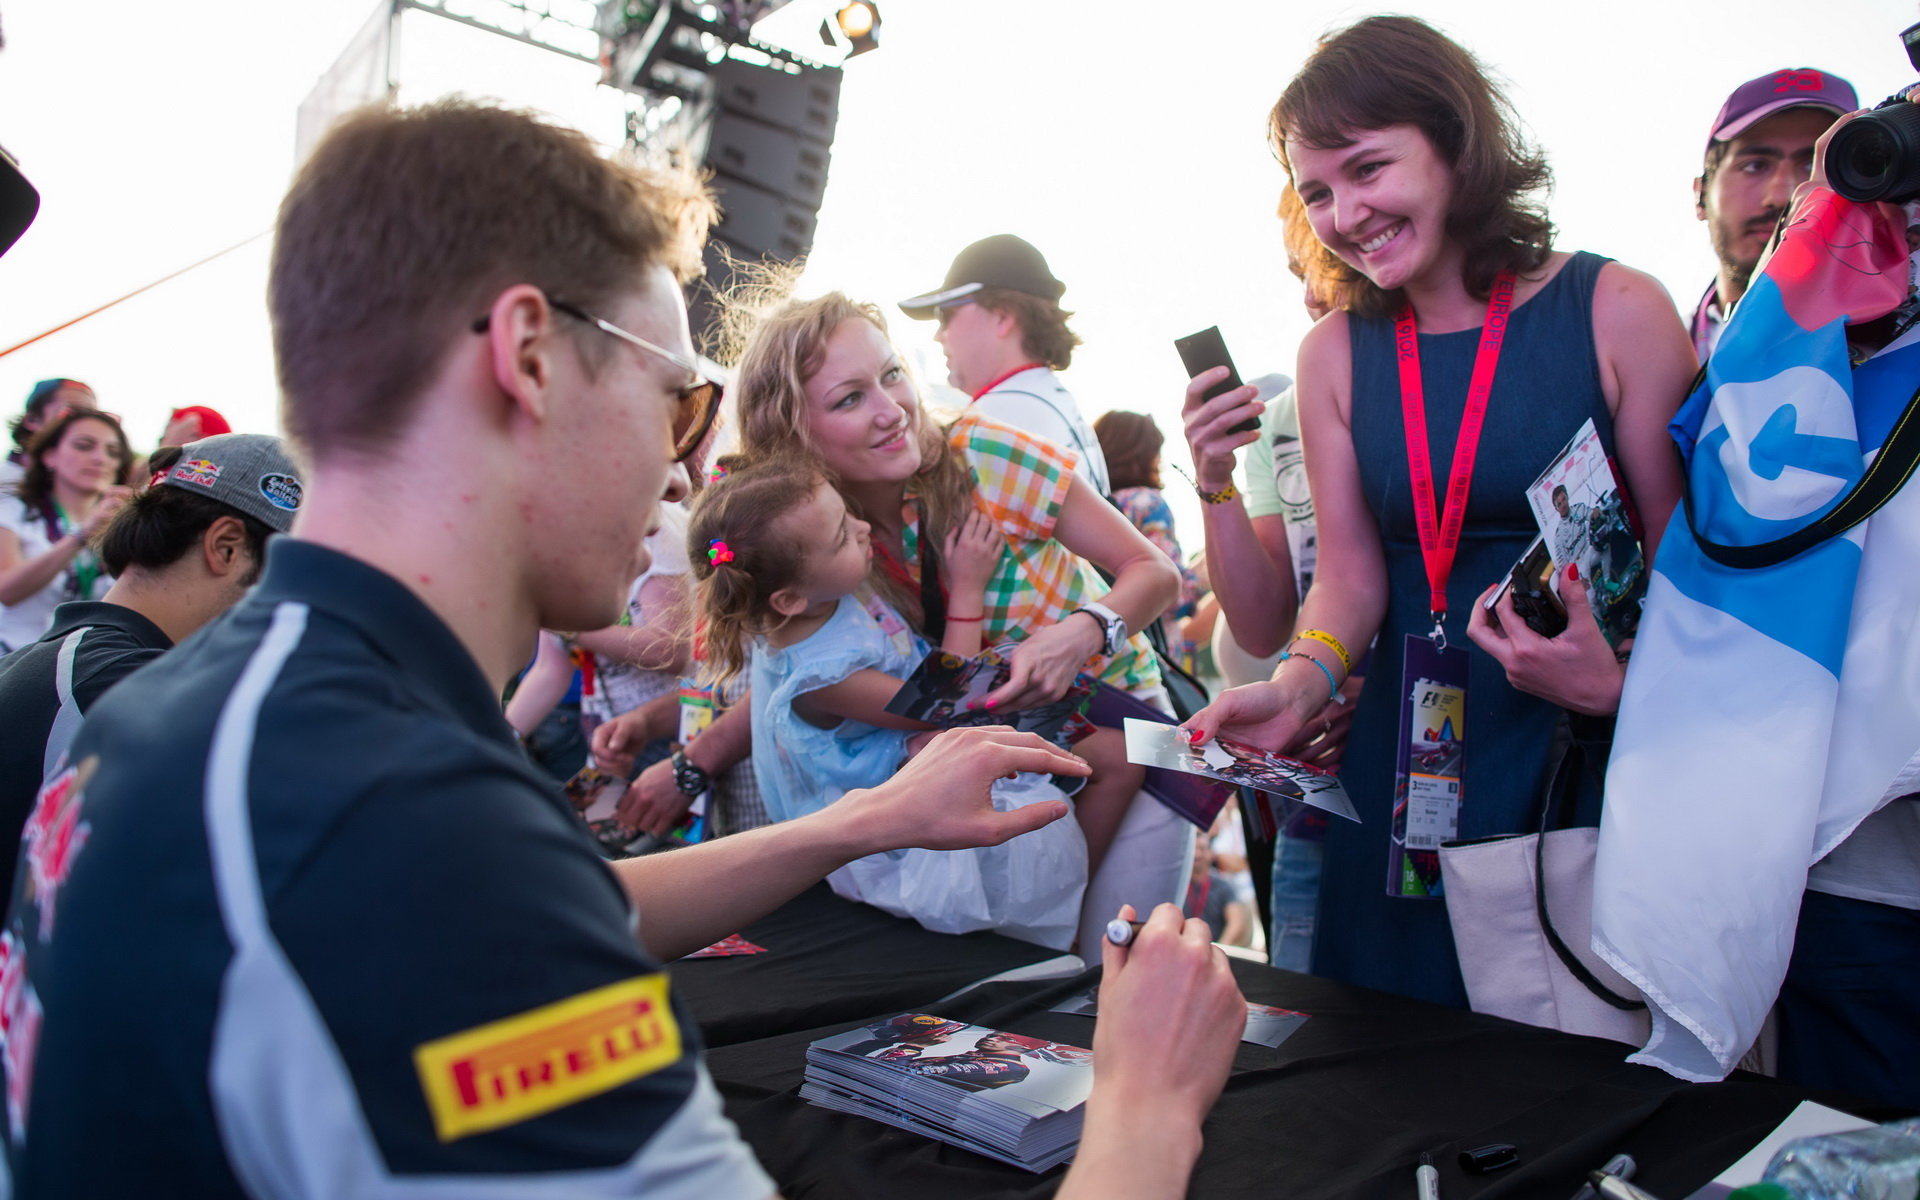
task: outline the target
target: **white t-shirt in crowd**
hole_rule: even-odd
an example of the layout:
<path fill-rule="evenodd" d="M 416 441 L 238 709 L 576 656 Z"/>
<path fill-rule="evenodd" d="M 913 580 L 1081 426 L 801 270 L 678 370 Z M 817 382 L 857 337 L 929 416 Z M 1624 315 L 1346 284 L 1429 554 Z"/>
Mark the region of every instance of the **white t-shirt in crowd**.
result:
<path fill-rule="evenodd" d="M 1111 493 L 1108 470 L 1101 447 L 1075 400 L 1050 368 L 1042 366 L 1021 371 L 1001 381 L 994 388 L 973 401 L 972 407 L 979 414 L 1051 442 L 1076 456 L 1076 473 L 1103 497 Z"/>
<path fill-rule="evenodd" d="M 38 641 L 51 627 L 53 611 L 60 604 L 70 600 L 93 600 L 104 594 L 112 581 L 103 571 L 97 576 L 89 595 L 72 594 L 72 573 L 64 571 L 40 591 L 14 605 L 0 605 L 0 654 Z M 45 521 L 16 494 L 0 494 L 0 528 L 11 532 L 18 538 L 23 559 L 33 559 L 53 548 Z"/>
<path fill-rule="evenodd" d="M 1920 910 L 1920 797 L 1897 798 L 1864 820 L 1847 839 L 1809 870 L 1807 885 L 1809 890 L 1912 910 Z"/>
<path fill-rule="evenodd" d="M 641 593 L 651 579 L 690 575 L 686 543 L 688 516 L 683 504 L 666 503 L 661 506 L 661 527 L 646 540 L 652 559 L 649 569 L 633 581 L 627 597 L 627 624 L 638 629 L 652 620 L 660 619 L 663 614 L 646 612 Z M 597 703 L 605 706 L 603 717 L 627 712 L 677 687 L 680 679 L 676 672 L 651 670 L 597 655 L 598 673 Z"/>

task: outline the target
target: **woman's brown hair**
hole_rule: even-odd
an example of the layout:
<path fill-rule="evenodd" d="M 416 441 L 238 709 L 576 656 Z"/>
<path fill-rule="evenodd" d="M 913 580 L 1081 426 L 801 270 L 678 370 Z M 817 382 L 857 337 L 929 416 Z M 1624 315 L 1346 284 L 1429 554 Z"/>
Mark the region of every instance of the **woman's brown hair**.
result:
<path fill-rule="evenodd" d="M 1092 427 L 1106 461 L 1111 486 L 1114 491 L 1135 487 L 1161 488 L 1160 460 L 1165 438 L 1152 417 L 1145 414 L 1123 411 L 1108 411 L 1095 420 Z"/>
<path fill-rule="evenodd" d="M 868 320 L 885 335 L 886 324 L 878 308 L 833 292 L 811 300 L 788 300 L 747 321 L 732 388 L 739 417 L 742 460 L 753 462 L 801 455 L 830 478 L 813 439 L 805 381 L 821 367 L 828 339 L 845 320 Z M 948 444 L 946 431 L 921 405 L 911 417 L 921 456 L 920 470 L 906 482 L 907 493 L 922 504 L 926 513 L 917 537 L 923 564 L 931 560 L 950 532 L 973 508 L 973 474 L 963 455 Z M 917 628 L 925 626 L 918 590 L 886 570 L 882 554 L 876 554 L 869 578 L 872 587 Z M 843 496 L 854 515 L 886 529 L 896 526 L 898 514 L 883 514 L 880 522 L 843 489 Z"/>
<path fill-rule="evenodd" d="M 1287 142 L 1328 150 L 1352 144 L 1352 132 L 1409 123 L 1419 128 L 1453 170 L 1454 190 L 1446 230 L 1465 251 L 1464 281 L 1471 295 L 1485 299 L 1499 273 L 1534 271 L 1550 253 L 1553 228 L 1536 193 L 1550 186 L 1551 173 L 1543 155 L 1523 139 L 1513 107 L 1469 52 L 1421 20 L 1402 16 L 1374 16 L 1325 37 L 1279 98 L 1270 115 L 1269 140 L 1291 174 Z M 1325 300 L 1365 318 L 1390 316 L 1403 302 L 1398 291 L 1385 292 L 1322 245 L 1304 268 L 1331 285 Z"/>
<path fill-rule="evenodd" d="M 131 454 L 124 430 L 116 417 L 93 409 L 72 409 L 36 432 L 25 450 L 28 463 L 24 476 L 17 485 L 16 492 L 31 508 L 38 510 L 51 502 L 53 493 L 52 471 L 41 461 L 46 453 L 57 447 L 74 424 L 82 420 L 96 421 L 109 427 L 117 440 L 120 452 L 120 463 L 111 483 L 117 486 L 126 484 L 132 467 Z"/>

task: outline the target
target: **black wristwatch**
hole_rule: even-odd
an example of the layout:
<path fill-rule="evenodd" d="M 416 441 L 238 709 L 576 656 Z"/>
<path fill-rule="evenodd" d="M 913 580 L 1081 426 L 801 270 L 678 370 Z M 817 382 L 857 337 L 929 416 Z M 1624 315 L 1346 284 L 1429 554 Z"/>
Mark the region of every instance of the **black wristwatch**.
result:
<path fill-rule="evenodd" d="M 1091 616 L 1100 624 L 1103 641 L 1102 655 L 1110 657 L 1118 653 L 1126 644 L 1129 634 L 1124 618 L 1106 606 L 1095 603 L 1089 603 L 1073 611 Z"/>
<path fill-rule="evenodd" d="M 676 789 L 682 794 L 690 798 L 696 798 L 711 789 L 712 779 L 708 772 L 690 761 L 686 756 L 683 748 L 675 748 L 670 757 Z"/>

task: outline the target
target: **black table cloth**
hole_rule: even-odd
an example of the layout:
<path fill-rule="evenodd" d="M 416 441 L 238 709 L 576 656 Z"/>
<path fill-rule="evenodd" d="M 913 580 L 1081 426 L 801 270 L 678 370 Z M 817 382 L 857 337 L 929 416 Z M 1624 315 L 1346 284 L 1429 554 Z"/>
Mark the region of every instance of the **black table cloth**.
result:
<path fill-rule="evenodd" d="M 945 935 L 930 933 L 913 922 L 837 896 L 822 882 L 742 932 L 746 939 L 767 949 L 763 954 L 682 960 L 669 966 L 674 989 L 690 1003 L 709 1048 L 840 1022 L 851 1024 L 866 1015 L 899 1011 L 935 1000 L 967 985 L 1016 968 L 1060 957 L 1060 952 L 991 933 Z"/>
<path fill-rule="evenodd" d="M 1745 1074 L 1718 1085 L 1685 1084 L 1653 1068 L 1625 1064 L 1628 1047 L 1439 1007 L 1236 960 L 1233 969 L 1248 999 L 1308 1012 L 1312 1018 L 1276 1049 L 1242 1043 L 1226 1090 L 1205 1125 L 1205 1150 L 1189 1194 L 1200 1198 L 1286 1197 L 1290 1200 L 1411 1200 L 1418 1156 L 1430 1152 L 1440 1169 L 1443 1200 L 1568 1200 L 1587 1173 L 1621 1150 L 1640 1161 L 1637 1181 L 1667 1200 L 1682 1200 L 1759 1141 L 1804 1097 L 1880 1119 L 1901 1115 Z M 740 959 L 725 980 L 703 980 L 704 1001 L 720 1000 L 722 1034 L 741 1033 L 761 1000 L 777 1008 L 780 1017 L 756 1022 L 765 1037 L 716 1037 L 707 1060 L 732 1116 L 789 1198 L 910 1197 L 914 1200 L 1050 1196 L 1066 1169 L 1037 1176 L 882 1124 L 805 1105 L 797 1096 L 809 1042 L 897 1012 L 917 1010 L 1090 1047 L 1094 1019 L 1045 1010 L 1098 978 L 1096 970 L 1062 982 L 988 984 L 942 1005 L 947 976 L 912 994 L 928 959 L 947 959 L 954 941 L 915 929 L 895 930 L 886 947 L 839 978 L 794 976 L 804 964 Z M 1520 1165 L 1490 1176 L 1470 1176 L 1455 1162 L 1458 1151 L 1496 1141 L 1518 1146 Z M 811 922 L 780 922 L 780 936 L 828 937 L 836 963 L 859 958 L 859 944 Z M 832 1009 L 839 1014 L 814 1028 L 780 1024 Z"/>

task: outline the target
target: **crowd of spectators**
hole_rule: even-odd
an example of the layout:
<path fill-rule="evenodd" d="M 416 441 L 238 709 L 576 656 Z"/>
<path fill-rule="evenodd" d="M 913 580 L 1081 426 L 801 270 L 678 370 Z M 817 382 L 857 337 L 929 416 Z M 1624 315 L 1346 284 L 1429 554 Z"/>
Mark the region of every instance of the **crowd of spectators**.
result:
<path fill-rule="evenodd" d="M 14 1195 L 122 1194 L 161 1174 L 200 1194 L 358 1194 L 378 1178 L 532 1173 L 585 1194 L 765 1196 L 773 1187 L 719 1108 L 689 1012 L 665 995 L 660 964 L 720 939 L 816 882 L 943 930 L 994 929 L 1105 962 L 1093 1100 L 1065 1197 L 1179 1195 L 1238 1038 L 1239 995 L 1214 944 L 1263 946 L 1276 965 L 1461 1008 L 1469 999 L 1426 837 L 1480 838 L 1529 830 L 1570 741 L 1606 748 L 1633 649 L 1603 638 L 1571 566 L 1560 584 L 1570 623 L 1555 637 L 1531 629 L 1503 584 L 1537 532 L 1528 486 L 1585 422 L 1617 467 L 1653 561 L 1685 488 L 1668 429 L 1838 120 L 1858 103 L 1845 80 L 1803 67 L 1743 83 L 1713 122 L 1695 192 L 1720 268 L 1688 321 L 1654 279 L 1606 256 L 1560 249 L 1541 199 L 1550 170 L 1473 54 L 1416 18 L 1371 17 L 1325 38 L 1271 110 L 1288 265 L 1314 318 L 1296 367 L 1210 397 L 1222 370 L 1194 377 L 1181 408 L 1206 550 L 1196 571 L 1175 534 L 1156 422 L 1116 407 L 1090 423 L 1060 377 L 1077 345 L 1061 281 L 1031 243 L 1001 234 L 961 248 L 939 287 L 898 303 L 908 319 L 935 321 L 960 410 L 926 404 L 876 304 L 842 295 L 738 299 L 723 369 L 695 354 L 682 298 L 712 202 L 685 177 L 608 162 L 579 134 L 511 110 L 460 101 L 348 117 L 304 165 L 280 212 L 270 297 L 290 448 L 197 406 L 176 410 L 148 461 L 78 380 L 36 384 L 16 422 L 0 500 L 0 834 L 19 850 L 0 973 Z M 1223 734 L 1339 772 L 1361 820 L 1283 807 L 1267 912 L 1253 912 L 1237 816 L 1198 833 L 1148 793 L 1118 730 L 1065 720 L 1043 737 L 1008 727 L 1102 685 L 1175 718 L 1161 666 L 1206 655 L 1228 686 L 1182 723 L 1196 744 Z M 1920 1061 L 1920 1009 L 1891 965 L 1847 994 L 1802 962 L 1780 1062 L 1885 1102 L 1920 1103 L 1893 1063 Z M 457 1049 L 605 1003 L 653 1005 L 686 1052 L 597 1067 L 583 1087 L 500 1103 L 459 1083 Z M 1837 886 L 1836 927 L 1872 926 L 1890 965 L 1920 956 L 1920 839 L 1880 818 L 1871 897 Z M 1461 694 L 1444 747 L 1471 742 L 1465 798 L 1409 816 L 1406 707 L 1413 682 Z M 934 654 L 995 657 L 1001 673 L 943 716 L 1000 723 L 951 731 L 889 710 L 905 679 Z M 111 1157 L 83 1151 L 111 1107 L 99 1081 L 169 1112 L 178 1135 Z M 592 839 L 556 785 L 583 772 L 612 780 Z M 1577 780 L 1579 823 L 1601 819 L 1604 772 Z M 144 968 L 151 992 L 137 1013 L 118 1011 L 120 981 Z M 1102 937 L 1115 914 L 1148 920 L 1125 950 Z M 1587 528 L 1563 487 L 1553 502 L 1570 538 Z M 963 888 L 961 863 L 1014 886 Z M 1855 1007 L 1876 1011 L 1873 1038 L 1850 1036 Z"/>

